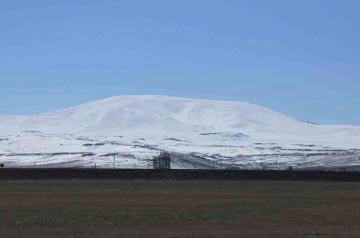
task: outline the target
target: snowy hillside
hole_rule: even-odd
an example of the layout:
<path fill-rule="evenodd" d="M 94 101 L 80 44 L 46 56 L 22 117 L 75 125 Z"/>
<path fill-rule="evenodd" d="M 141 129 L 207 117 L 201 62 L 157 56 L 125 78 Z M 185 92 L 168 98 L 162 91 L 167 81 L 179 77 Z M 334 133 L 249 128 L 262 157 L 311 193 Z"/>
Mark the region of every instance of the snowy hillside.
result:
<path fill-rule="evenodd" d="M 39 165 L 88 166 L 96 163 L 103 166 L 110 166 L 111 162 L 109 154 L 117 154 L 117 166 L 122 167 L 147 165 L 145 161 L 159 150 L 167 149 L 174 153 L 175 167 L 191 167 L 195 164 L 203 168 L 225 164 L 234 167 L 255 167 L 272 164 L 276 159 L 278 167 L 291 165 L 301 167 L 359 165 L 360 126 L 324 126 L 307 123 L 252 104 L 236 102 L 216 101 L 158 96 L 120 96 L 90 103 L 59 111 L 40 115 L 22 116 L 0 116 L 0 160 L 12 166 L 26 166 L 34 162 Z"/>

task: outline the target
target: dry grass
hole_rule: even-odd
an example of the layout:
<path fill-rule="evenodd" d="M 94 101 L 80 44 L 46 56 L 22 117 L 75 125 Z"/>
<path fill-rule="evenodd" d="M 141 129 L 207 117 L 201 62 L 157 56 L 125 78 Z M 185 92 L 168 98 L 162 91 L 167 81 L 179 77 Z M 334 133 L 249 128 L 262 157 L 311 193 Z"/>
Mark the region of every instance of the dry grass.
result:
<path fill-rule="evenodd" d="M 267 182 L 161 181 L 6 181 L 0 181 L 0 237 L 360 237 L 360 183 L 321 183 Z"/>

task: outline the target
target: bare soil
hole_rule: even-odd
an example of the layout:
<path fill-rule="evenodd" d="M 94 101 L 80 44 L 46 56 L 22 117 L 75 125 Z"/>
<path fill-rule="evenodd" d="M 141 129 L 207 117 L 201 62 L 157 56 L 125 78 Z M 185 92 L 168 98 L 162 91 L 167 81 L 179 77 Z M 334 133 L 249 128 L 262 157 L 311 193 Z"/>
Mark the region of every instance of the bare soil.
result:
<path fill-rule="evenodd" d="M 0 237 L 159 237 L 325 237 L 360 237 L 360 183 L 296 182 L 214 181 L 98 181 L 83 180 L 79 181 L 0 181 Z"/>

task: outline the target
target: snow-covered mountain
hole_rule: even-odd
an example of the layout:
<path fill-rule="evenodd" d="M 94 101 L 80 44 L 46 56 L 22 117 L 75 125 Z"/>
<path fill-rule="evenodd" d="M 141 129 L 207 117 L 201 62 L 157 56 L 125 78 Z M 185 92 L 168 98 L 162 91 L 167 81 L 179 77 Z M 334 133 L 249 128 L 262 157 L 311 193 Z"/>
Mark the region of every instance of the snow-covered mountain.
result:
<path fill-rule="evenodd" d="M 317 125 L 297 120 L 259 106 L 247 103 L 193 99 L 159 96 L 119 96 L 98 101 L 59 111 L 39 115 L 19 116 L 0 116 L 0 159 L 12 165 L 26 165 L 35 162 L 39 164 L 63 164 L 84 165 L 96 163 L 106 166 L 108 162 L 106 154 L 117 153 L 119 158 L 118 167 L 136 163 L 142 166 L 145 159 L 162 149 L 167 149 L 174 153 L 180 168 L 195 163 L 201 167 L 226 163 L 234 167 L 255 166 L 277 160 L 284 166 L 292 165 L 303 166 L 328 166 L 336 157 L 335 165 L 360 165 L 358 149 L 360 142 L 360 127 L 352 126 L 331 126 Z"/>

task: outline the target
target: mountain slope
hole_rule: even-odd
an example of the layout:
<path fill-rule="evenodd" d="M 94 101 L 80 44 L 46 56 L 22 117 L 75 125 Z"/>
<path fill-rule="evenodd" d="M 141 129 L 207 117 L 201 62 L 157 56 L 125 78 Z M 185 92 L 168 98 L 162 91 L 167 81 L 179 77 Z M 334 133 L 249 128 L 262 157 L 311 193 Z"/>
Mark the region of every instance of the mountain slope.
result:
<path fill-rule="evenodd" d="M 142 160 L 162 149 L 166 149 L 178 154 L 195 156 L 193 161 L 198 162 L 196 158 L 203 158 L 202 163 L 209 164 L 225 160 L 232 163 L 251 166 L 276 158 L 287 165 L 296 161 L 297 165 L 322 165 L 326 159 L 335 159 L 331 164 L 357 163 L 358 152 L 353 152 L 360 144 L 360 127 L 352 126 L 328 126 L 306 123 L 253 104 L 237 102 L 218 101 L 158 96 L 119 96 L 89 103 L 63 110 L 39 115 L 19 116 L 0 116 L 0 153 L 6 158 L 8 163 L 19 164 L 34 162 L 52 163 L 56 154 L 58 163 L 88 163 L 88 159 L 103 163 L 100 157 L 114 152 L 126 156 L 123 161 L 132 161 L 127 157 L 132 156 L 137 160 Z M 187 159 L 178 163 L 179 168 L 184 161 L 191 161 Z M 19 158 L 17 154 L 24 156 Z"/>

